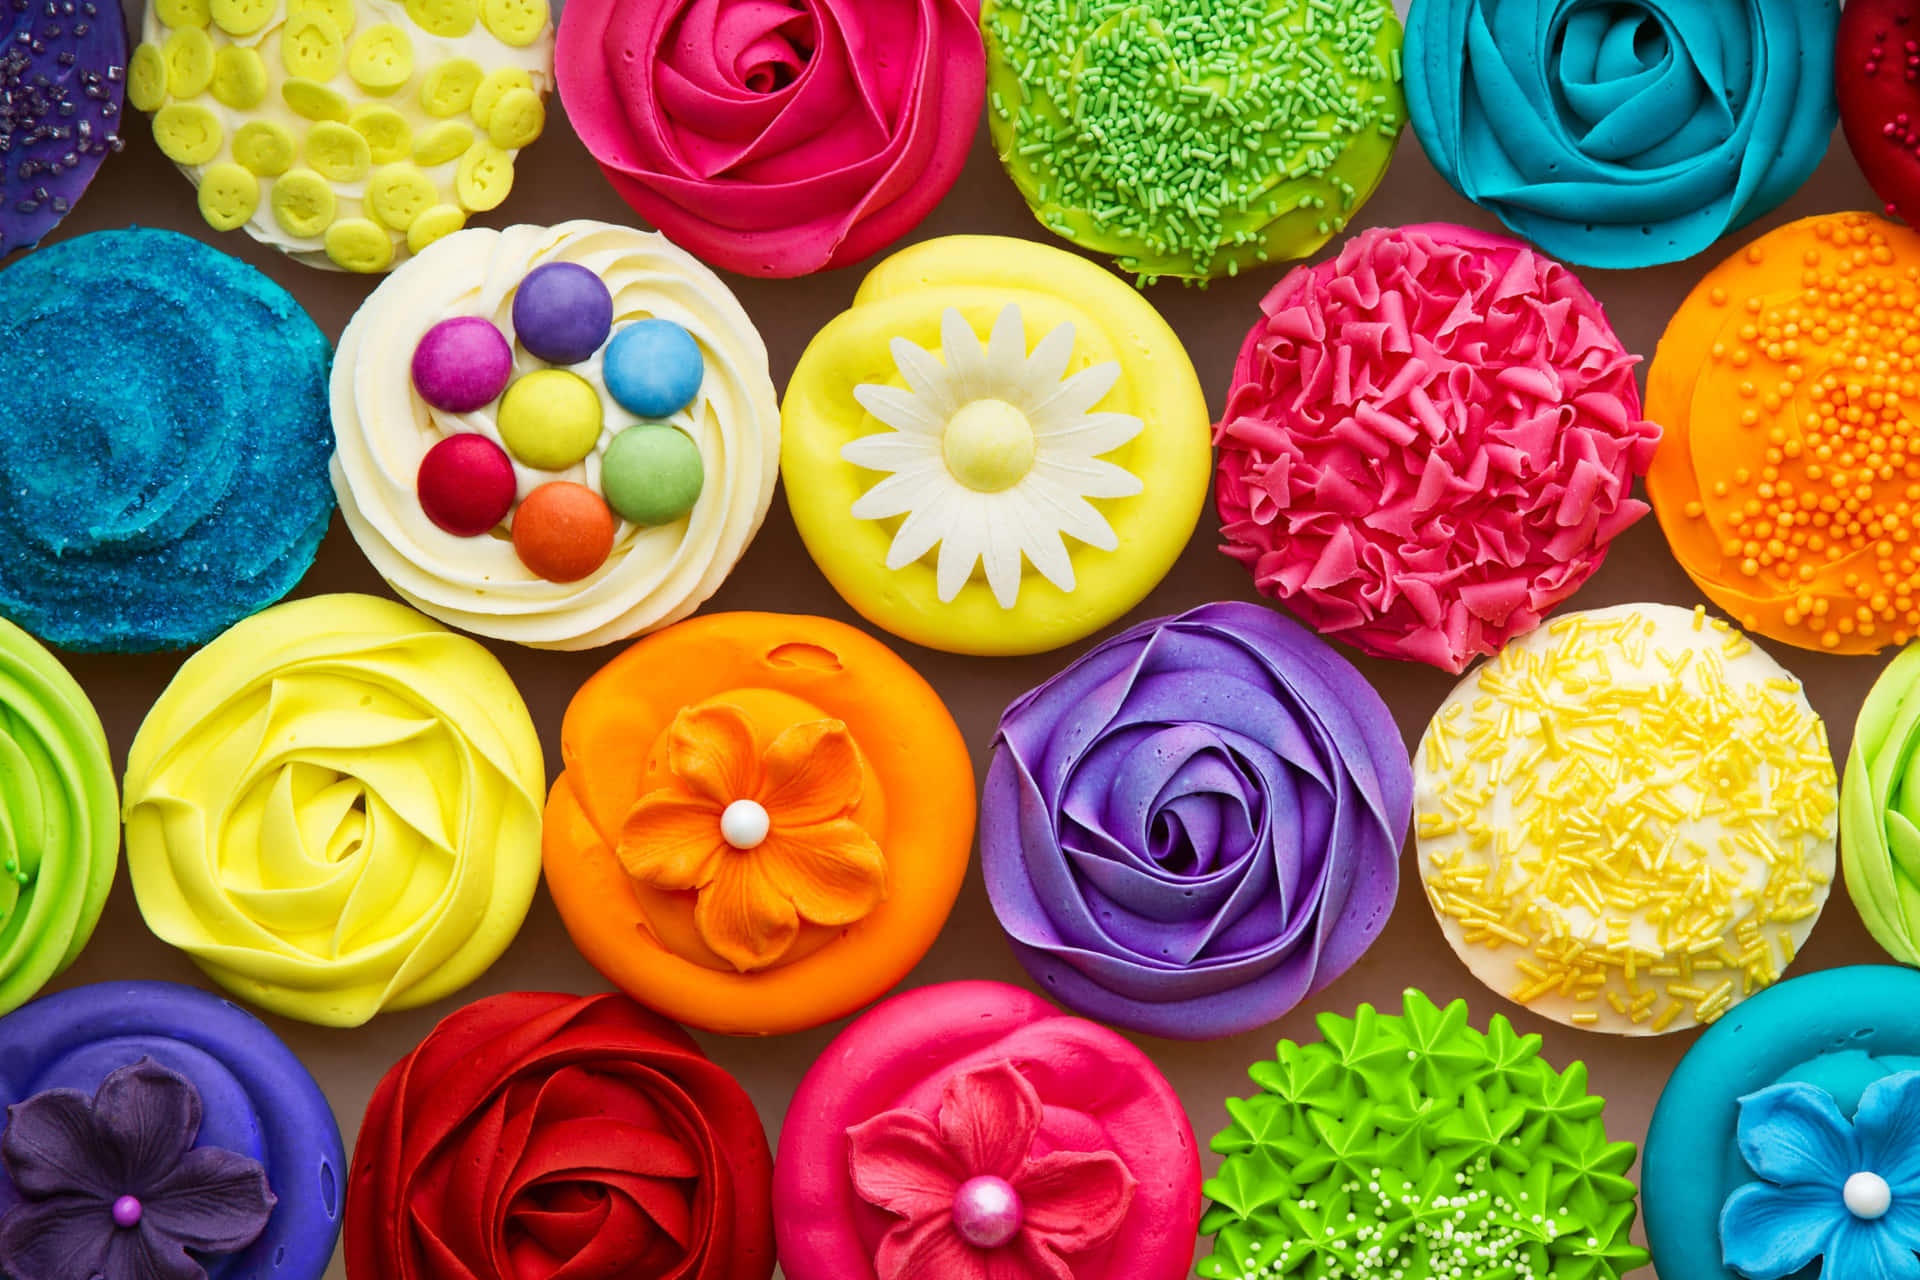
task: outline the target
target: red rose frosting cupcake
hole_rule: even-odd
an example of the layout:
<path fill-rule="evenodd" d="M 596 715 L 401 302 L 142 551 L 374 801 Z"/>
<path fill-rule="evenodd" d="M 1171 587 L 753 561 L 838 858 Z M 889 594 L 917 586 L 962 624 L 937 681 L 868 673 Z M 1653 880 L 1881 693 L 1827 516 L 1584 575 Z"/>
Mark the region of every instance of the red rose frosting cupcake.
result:
<path fill-rule="evenodd" d="M 858 262 L 908 233 L 950 189 L 964 165 L 985 99 L 985 59 L 976 8 L 961 0 L 574 0 L 563 11 L 555 60 L 560 92 L 570 120 L 618 192 L 657 229 L 714 265 L 754 276 L 791 277 Z"/>
<path fill-rule="evenodd" d="M 1911 224 L 1920 214 L 1920 0 L 1849 0 L 1840 13 L 1836 46 L 1835 83 L 1843 132 L 1855 159 L 1889 216 L 1899 216 Z"/>
<path fill-rule="evenodd" d="M 1201 1207 L 1198 1155 L 1190 1124 L 1175 1093 L 1146 1056 L 1116 1033 L 1062 1013 L 1037 996 L 992 982 L 962 982 L 917 989 L 886 1002 L 846 1029 L 808 1073 L 787 1113 L 774 1180 L 775 1225 L 787 1280 L 1179 1280 L 1189 1272 Z"/>
<path fill-rule="evenodd" d="M 523 1280 L 533 1277 L 620 1277 L 624 1280 L 767 1280 L 774 1266 L 768 1192 L 771 1158 L 758 1117 L 747 1094 L 679 1028 L 621 997 L 512 992 L 478 1002 L 451 1015 L 382 1079 L 362 1123 L 349 1179 L 345 1260 L 350 1280 Z"/>

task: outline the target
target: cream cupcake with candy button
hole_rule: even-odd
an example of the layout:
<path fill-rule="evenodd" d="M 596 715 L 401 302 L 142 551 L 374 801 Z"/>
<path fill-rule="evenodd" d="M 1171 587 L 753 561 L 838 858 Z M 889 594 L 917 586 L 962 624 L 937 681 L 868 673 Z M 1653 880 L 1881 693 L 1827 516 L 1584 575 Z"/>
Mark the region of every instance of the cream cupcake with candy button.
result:
<path fill-rule="evenodd" d="M 553 29 L 545 0 L 148 0 L 140 44 L 130 60 L 127 92 L 130 103 L 151 115 L 155 142 L 196 184 L 201 215 L 218 231 L 240 228 L 309 265 L 367 273 L 383 272 L 503 201 L 512 187 L 514 158 L 545 128 L 545 99 L 553 84 Z"/>

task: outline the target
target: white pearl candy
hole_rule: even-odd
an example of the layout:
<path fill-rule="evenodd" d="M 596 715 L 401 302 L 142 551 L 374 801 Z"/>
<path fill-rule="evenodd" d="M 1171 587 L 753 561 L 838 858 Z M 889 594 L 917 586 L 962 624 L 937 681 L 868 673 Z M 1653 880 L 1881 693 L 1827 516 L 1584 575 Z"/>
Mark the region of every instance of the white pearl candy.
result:
<path fill-rule="evenodd" d="M 755 801 L 743 799 L 731 802 L 721 814 L 721 834 L 730 846 L 743 850 L 755 848 L 765 841 L 770 831 L 770 818 L 765 808 Z"/>
<path fill-rule="evenodd" d="M 1891 1189 L 1883 1177 L 1875 1173 L 1863 1171 L 1852 1174 L 1843 1186 L 1843 1200 L 1848 1210 L 1856 1217 L 1865 1220 L 1877 1220 L 1888 1212 L 1892 1203 Z"/>

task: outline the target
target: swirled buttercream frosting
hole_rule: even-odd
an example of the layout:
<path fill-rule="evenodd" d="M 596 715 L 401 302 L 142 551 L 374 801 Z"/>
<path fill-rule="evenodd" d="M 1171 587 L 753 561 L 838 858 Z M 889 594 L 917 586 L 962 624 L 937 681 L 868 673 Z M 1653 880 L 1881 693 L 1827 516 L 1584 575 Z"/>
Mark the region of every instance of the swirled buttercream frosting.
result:
<path fill-rule="evenodd" d="M 59 4 L 49 13 L 45 4 L 15 3 L 0 24 L 0 256 L 35 245 L 71 211 L 108 155 L 121 149 L 120 127 L 127 65 L 127 30 L 120 11 L 105 0 L 77 0 L 71 13 Z"/>
<path fill-rule="evenodd" d="M 556 56 L 560 90 L 570 120 L 614 187 L 647 221 L 708 262 L 751 276 L 789 277 L 856 263 L 910 232 L 946 194 L 961 172 L 977 127 L 984 94 L 985 63 L 976 11 L 963 0 L 802 0 L 774 5 L 752 0 L 580 0 L 564 7 Z"/>
<path fill-rule="evenodd" d="M 772 1159 L 753 1101 L 730 1075 L 706 1058 L 685 1031 L 620 996 L 513 992 L 481 1000 L 448 1016 L 380 1081 L 361 1124 L 348 1188 L 344 1259 L 349 1280 L 523 1280 L 538 1276 L 617 1276 L 627 1280 L 768 1280 L 775 1266 L 768 1190 Z"/>
<path fill-rule="evenodd" d="M 1128 1029 L 1184 1039 L 1221 1038 L 1273 1022 L 1351 967 L 1384 927 L 1394 900 L 1413 784 L 1407 755 L 1389 710 L 1356 670 L 1297 624 L 1252 603 L 1220 603 L 1141 625 L 1097 647 L 1009 707 L 1002 719 L 983 798 L 981 858 L 988 894 L 1021 962 L 1049 994 L 1079 1012 Z"/>
<path fill-rule="evenodd" d="M 210 977 L 238 996 L 284 1016 L 330 1026 L 357 1026 L 383 1010 L 412 1008 L 445 997 L 473 980 L 503 952 L 523 922 L 539 878 L 541 751 L 528 712 L 503 667 L 480 646 L 395 603 L 366 596 L 332 594 L 287 603 L 247 620 L 189 659 L 149 712 L 130 749 L 124 794 L 128 867 L 140 910 L 157 937 L 187 952 Z"/>
<path fill-rule="evenodd" d="M 1531 628 L 1599 569 L 1611 540 L 1647 511 L 1630 491 L 1650 463 L 1661 428 L 1643 419 L 1631 356 L 1613 333 L 1602 308 L 1569 270 L 1511 239 L 1441 223 L 1360 233 L 1329 263 L 1294 270 L 1268 296 L 1242 349 L 1216 441 L 1220 448 L 1218 503 L 1227 553 L 1251 569 L 1257 586 L 1322 632 L 1380 656 L 1422 661 L 1455 672 Z"/>
<path fill-rule="evenodd" d="M 988 982 L 958 982 L 915 989 L 881 1004 L 838 1037 L 802 1081 L 782 1130 L 774 1177 L 774 1212 L 781 1264 L 790 1280 L 1179 1280 L 1189 1274 L 1200 1210 L 1198 1153 L 1182 1103 L 1149 1059 L 1122 1037 L 1015 988 Z"/>
<path fill-rule="evenodd" d="M 1909 646 L 1895 658 L 1874 684 L 1859 713 L 1841 788 L 1840 827 L 1846 886 L 1867 929 L 1888 953 L 1905 964 L 1920 966 L 1920 872 L 1909 852 L 1920 851 L 1920 698 L 1920 647 Z"/>
<path fill-rule="evenodd" d="M 1457 190 L 1550 253 L 1581 265 L 1623 269 L 1687 259 L 1781 204 L 1809 179 L 1827 151 L 1836 118 L 1833 59 L 1840 0 L 1628 0 L 1604 5 L 1578 0 L 1420 0 L 1408 18 L 1403 69 L 1412 124 L 1434 166 Z"/>
<path fill-rule="evenodd" d="M 621 640 L 685 618 L 716 591 L 760 527 L 771 502 L 779 465 L 779 413 L 763 343 L 743 309 L 713 273 L 658 234 L 578 220 L 551 228 L 471 229 L 438 243 L 374 291 L 344 332 L 333 382 L 334 485 L 350 530 L 375 567 L 407 602 L 464 631 L 538 647 L 580 650 Z"/>
<path fill-rule="evenodd" d="M 51 644 L 70 650 L 137 652 L 197 645 L 289 591 L 309 567 L 333 511 L 326 479 L 328 342 L 295 300 L 263 274 L 184 235 L 137 229 L 88 234 L 38 250 L 0 273 L 0 520 L 0 613 Z"/>

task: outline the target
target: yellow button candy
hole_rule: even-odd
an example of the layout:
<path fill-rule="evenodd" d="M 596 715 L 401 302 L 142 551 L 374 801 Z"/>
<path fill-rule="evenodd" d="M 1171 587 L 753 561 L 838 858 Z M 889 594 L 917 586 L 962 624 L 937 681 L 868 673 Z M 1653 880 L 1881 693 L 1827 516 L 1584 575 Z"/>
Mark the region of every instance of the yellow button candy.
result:
<path fill-rule="evenodd" d="M 277 222 L 289 235 L 307 238 L 319 236 L 333 219 L 337 202 L 331 187 L 320 175 L 308 169 L 298 169 L 275 181 L 272 191 L 272 206 Z"/>
<path fill-rule="evenodd" d="M 349 121 L 350 126 L 367 140 L 372 162 L 376 164 L 388 164 L 408 158 L 412 151 L 413 141 L 411 128 L 405 118 L 394 108 L 376 104 L 368 104 L 354 109 Z"/>
<path fill-rule="evenodd" d="M 210 167 L 202 174 L 198 194 L 199 209 L 206 222 L 216 230 L 227 231 L 243 226 L 257 212 L 260 196 L 259 184 L 255 175 L 237 163 L 223 162 Z"/>
<path fill-rule="evenodd" d="M 410 38 L 398 26 L 383 23 L 371 28 L 355 40 L 348 59 L 348 72 L 354 82 L 369 93 L 384 96 L 404 86 L 412 76 L 414 60 Z"/>
<path fill-rule="evenodd" d="M 526 71 L 515 68 L 502 68 L 486 76 L 475 92 L 471 108 L 474 120 L 483 129 L 489 127 L 492 111 L 501 99 L 517 89 L 532 90 L 532 79 Z"/>
<path fill-rule="evenodd" d="M 221 103 L 236 110 L 249 110 L 258 105 L 265 97 L 268 79 L 264 61 L 255 49 L 237 46 L 221 48 L 216 56 L 212 90 L 213 96 Z"/>
<path fill-rule="evenodd" d="M 276 12 L 279 6 L 278 0 L 210 0 L 209 8 L 212 21 L 231 36 L 246 36 L 258 31 Z"/>
<path fill-rule="evenodd" d="M 308 166 L 332 181 L 344 183 L 356 181 L 365 176 L 371 164 L 371 151 L 366 139 L 348 125 L 327 121 L 315 125 L 308 135 L 305 151 Z"/>
<path fill-rule="evenodd" d="M 455 205 L 440 204 L 426 210 L 416 217 L 407 231 L 407 240 L 410 251 L 417 254 L 436 241 L 461 229 L 465 222 L 465 213 Z"/>
<path fill-rule="evenodd" d="M 281 88 L 282 97 L 292 110 L 309 120 L 345 123 L 350 117 L 349 103 L 341 93 L 323 84 L 305 78 L 294 78 L 287 81 Z"/>
<path fill-rule="evenodd" d="M 190 167 L 204 164 L 217 154 L 223 141 L 223 129 L 219 119 L 208 108 L 195 104 L 174 103 L 161 108 L 153 118 L 153 131 L 156 142 L 163 153 L 177 164 Z"/>
<path fill-rule="evenodd" d="M 351 33 L 356 23 L 355 5 L 352 0 L 291 0 L 288 7 L 290 17 L 303 12 L 312 12 L 322 14 L 330 19 L 343 38 Z"/>
<path fill-rule="evenodd" d="M 149 114 L 157 110 L 165 99 L 167 90 L 168 72 L 164 58 L 157 46 L 144 42 L 134 50 L 127 72 L 127 97 L 138 110 Z"/>
<path fill-rule="evenodd" d="M 169 28 L 204 27 L 212 20 L 208 0 L 155 0 L 154 10 L 161 22 Z"/>
<path fill-rule="evenodd" d="M 339 71 L 344 52 L 342 34 L 329 16 L 306 9 L 290 17 L 281 31 L 280 42 L 281 59 L 289 75 L 319 81 L 329 80 Z"/>
<path fill-rule="evenodd" d="M 406 0 L 406 12 L 414 23 L 433 35 L 456 39 L 471 30 L 479 13 L 475 0 Z"/>
<path fill-rule="evenodd" d="M 214 48 L 206 32 L 199 27 L 183 27 L 173 31 L 162 45 L 162 54 L 166 67 L 166 85 L 168 93 L 177 98 L 192 98 L 205 91 L 213 79 L 215 64 Z"/>
<path fill-rule="evenodd" d="M 547 0 L 481 0 L 481 18 L 487 29 L 505 44 L 516 47 L 524 47 L 533 43 L 546 30 L 550 15 Z"/>
<path fill-rule="evenodd" d="M 428 115 L 438 118 L 450 117 L 467 111 L 484 76 L 482 68 L 470 58 L 456 58 L 439 63 L 426 76 L 420 92 L 422 106 Z"/>
<path fill-rule="evenodd" d="M 540 137 L 545 121 L 544 106 L 538 94 L 530 89 L 513 89 L 502 97 L 490 112 L 488 126 L 490 140 L 497 146 L 509 150 L 525 147 Z"/>
<path fill-rule="evenodd" d="M 382 167 L 369 179 L 366 189 L 365 202 L 368 209 L 379 222 L 398 231 L 406 231 L 421 214 L 436 203 L 438 194 L 432 181 L 415 166 L 403 162 Z"/>
<path fill-rule="evenodd" d="M 394 247 L 387 233 L 372 221 L 361 218 L 348 218 L 336 222 L 325 231 L 324 245 L 328 257 L 345 270 L 362 273 L 371 273 L 385 270 L 392 262 Z"/>
<path fill-rule="evenodd" d="M 276 122 L 255 120 L 244 125 L 236 132 L 233 143 L 233 158 L 248 171 L 259 176 L 276 177 L 286 172 L 291 167 L 298 144 L 291 130 Z"/>
<path fill-rule="evenodd" d="M 472 129 L 465 124 L 449 121 L 430 130 L 417 140 L 414 152 L 414 160 L 422 166 L 431 167 L 446 163 L 464 155 L 473 144 L 474 136 Z"/>
<path fill-rule="evenodd" d="M 462 158 L 456 174 L 455 189 L 457 197 L 464 206 L 473 211 L 491 210 L 503 202 L 511 189 L 513 178 L 511 153 L 504 151 L 484 139 L 475 143 Z"/>

